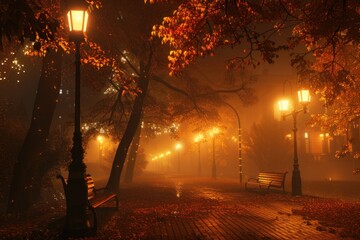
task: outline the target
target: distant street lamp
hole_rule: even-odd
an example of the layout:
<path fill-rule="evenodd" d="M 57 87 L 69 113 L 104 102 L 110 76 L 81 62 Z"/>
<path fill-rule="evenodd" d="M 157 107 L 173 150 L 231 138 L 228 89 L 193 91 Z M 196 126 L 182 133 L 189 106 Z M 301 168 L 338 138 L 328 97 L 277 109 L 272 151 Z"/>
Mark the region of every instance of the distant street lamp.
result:
<path fill-rule="evenodd" d="M 104 148 L 105 134 L 105 130 L 102 128 L 100 128 L 99 133 L 97 136 L 97 141 L 99 145 L 99 163 L 102 163 L 103 153 Z"/>
<path fill-rule="evenodd" d="M 204 139 L 204 135 L 200 133 L 196 136 L 195 135 L 194 142 L 198 144 L 198 175 L 200 178 L 201 174 L 201 165 L 200 150 L 200 144 Z"/>
<path fill-rule="evenodd" d="M 82 237 L 90 233 L 86 214 L 87 208 L 87 185 L 85 180 L 86 170 L 86 166 L 83 161 L 84 154 L 84 150 L 82 146 L 82 136 L 80 126 L 80 44 L 84 39 L 84 34 L 86 31 L 88 19 L 87 4 L 82 1 L 72 1 L 67 15 L 70 33 L 70 40 L 74 41 L 76 50 L 75 57 L 75 63 L 76 67 L 75 76 L 75 122 L 73 140 L 73 146 L 71 150 L 72 156 L 72 161 L 69 167 L 69 172 L 68 181 L 66 189 L 66 200 L 67 206 L 64 233 L 68 236 Z"/>
<path fill-rule="evenodd" d="M 182 144 L 181 143 L 177 143 L 175 146 L 175 148 L 178 153 L 178 165 L 177 172 L 180 173 L 180 151 L 182 147 Z"/>
<path fill-rule="evenodd" d="M 242 140 L 241 127 L 241 123 L 239 115 L 235 108 L 233 106 L 226 102 L 222 102 L 226 105 L 232 109 L 235 114 L 237 118 L 238 126 L 238 160 L 239 172 L 239 176 L 240 186 L 242 186 L 242 179 L 243 175 L 242 168 Z"/>
<path fill-rule="evenodd" d="M 102 161 L 103 149 L 104 136 L 100 135 L 97 136 L 97 141 L 99 145 L 99 163 L 103 162 Z"/>
<path fill-rule="evenodd" d="M 170 157 L 169 157 L 166 159 L 167 163 L 167 173 L 169 173 L 170 165 Z M 168 151 L 164 154 L 167 156 L 171 155 L 172 152 L 170 151 Z"/>
<path fill-rule="evenodd" d="M 212 138 L 213 151 L 213 155 L 212 170 L 212 176 L 211 174 L 212 179 L 216 179 L 217 178 L 216 174 L 216 170 L 215 153 L 215 135 L 219 133 L 219 129 L 215 127 L 212 128 L 212 129 L 208 131 L 209 136 Z"/>
<path fill-rule="evenodd" d="M 303 108 L 296 110 L 294 106 L 292 110 L 290 110 L 290 104 L 289 100 L 285 99 L 279 101 L 278 103 L 279 109 L 282 114 L 283 120 L 288 116 L 293 116 L 293 136 L 294 154 L 292 180 L 292 196 L 298 195 L 302 195 L 302 188 L 301 177 L 299 169 L 298 159 L 297 144 L 297 117 L 298 113 L 303 111 L 306 114 L 308 110 L 307 107 L 311 99 L 310 94 L 308 89 L 302 89 L 298 91 L 298 101 L 302 104 Z M 284 83 L 284 89 L 285 87 L 285 81 Z"/>

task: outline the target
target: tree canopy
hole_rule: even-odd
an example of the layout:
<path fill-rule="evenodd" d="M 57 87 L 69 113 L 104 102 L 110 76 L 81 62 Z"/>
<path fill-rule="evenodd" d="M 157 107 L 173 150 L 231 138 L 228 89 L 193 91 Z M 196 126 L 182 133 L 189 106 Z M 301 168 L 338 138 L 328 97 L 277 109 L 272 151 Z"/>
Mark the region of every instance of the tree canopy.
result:
<path fill-rule="evenodd" d="M 29 39 L 30 41 L 34 41 L 38 39 L 47 40 L 54 40 L 56 31 L 59 27 L 59 21 L 55 18 L 45 9 L 39 1 L 15 0 L 5 0 L 0 2 L 0 48 L 3 49 L 4 40 L 6 39 L 10 42 L 15 41 L 19 41 L 23 43 L 25 39 Z"/>
<path fill-rule="evenodd" d="M 229 67 L 239 66 L 244 67 L 249 65 L 255 67 L 262 61 L 272 63 L 278 56 L 278 52 L 282 50 L 289 50 L 292 58 L 291 63 L 298 71 L 301 81 L 311 87 L 314 93 L 320 94 L 322 100 L 327 107 L 326 114 L 316 118 L 316 122 L 337 134 L 345 133 L 349 121 L 358 117 L 360 112 L 359 92 L 359 48 L 360 2 L 355 0 L 322 0 L 312 1 L 278 0 L 255 1 L 243 0 L 188 0 L 182 2 L 172 15 L 164 18 L 161 25 L 154 26 L 153 35 L 161 38 L 164 44 L 168 44 L 171 48 L 168 58 L 170 74 L 175 74 L 190 64 L 194 63 L 198 57 L 213 55 L 216 49 L 226 46 L 233 47 L 238 56 L 229 60 Z"/>

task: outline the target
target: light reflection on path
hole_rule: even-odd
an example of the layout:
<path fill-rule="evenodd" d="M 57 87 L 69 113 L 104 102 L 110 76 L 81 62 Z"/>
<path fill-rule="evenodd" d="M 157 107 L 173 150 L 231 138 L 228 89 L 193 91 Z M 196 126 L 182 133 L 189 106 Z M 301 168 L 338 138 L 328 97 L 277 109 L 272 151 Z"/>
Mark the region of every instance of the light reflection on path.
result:
<path fill-rule="evenodd" d="M 279 193 L 262 193 L 246 192 L 235 184 L 233 185 L 219 181 L 218 182 L 208 181 L 199 181 L 192 179 L 180 179 L 172 178 L 171 181 L 177 199 L 179 199 L 179 207 L 177 211 L 172 213 L 174 219 L 167 220 L 167 224 L 174 232 L 164 232 L 160 226 L 159 230 L 162 235 L 162 239 L 192 239 L 191 237 L 198 239 L 297 239 L 337 239 L 336 235 L 326 232 L 321 232 L 317 230 L 318 223 L 315 221 L 310 223 L 303 220 L 301 216 L 293 215 L 291 210 L 301 206 L 297 203 L 291 201 L 290 195 Z"/>

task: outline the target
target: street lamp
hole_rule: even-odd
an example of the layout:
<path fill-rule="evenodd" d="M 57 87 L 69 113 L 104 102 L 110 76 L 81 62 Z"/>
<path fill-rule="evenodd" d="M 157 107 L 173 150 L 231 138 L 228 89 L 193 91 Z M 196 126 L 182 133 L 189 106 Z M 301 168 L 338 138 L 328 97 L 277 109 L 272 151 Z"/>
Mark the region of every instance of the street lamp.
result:
<path fill-rule="evenodd" d="M 82 136 L 80 126 L 80 44 L 84 39 L 84 34 L 86 31 L 88 19 L 87 6 L 85 2 L 81 1 L 72 1 L 67 15 L 70 33 L 70 40 L 74 41 L 76 50 L 75 57 L 75 122 L 73 140 L 73 146 L 71 150 L 72 157 L 72 161 L 69 167 L 68 183 L 66 189 L 66 201 L 67 205 L 64 234 L 68 236 L 75 236 L 75 237 L 88 235 L 90 233 L 86 214 L 87 210 L 87 185 L 85 180 L 86 170 L 86 166 L 83 161 L 84 154 L 84 150 L 82 146 Z"/>
<path fill-rule="evenodd" d="M 99 144 L 99 163 L 103 162 L 102 161 L 103 150 L 104 136 L 102 135 L 98 135 L 97 137 L 97 141 Z"/>
<path fill-rule="evenodd" d="M 104 148 L 105 134 L 105 130 L 102 128 L 100 128 L 99 133 L 100 134 L 98 134 L 96 139 L 99 145 L 99 163 L 102 163 L 103 156 L 104 154 L 103 152 Z"/>
<path fill-rule="evenodd" d="M 198 144 L 198 175 L 200 178 L 201 174 L 201 166 L 200 151 L 200 144 L 204 139 L 204 135 L 200 133 L 199 134 L 195 136 L 194 141 L 194 142 Z"/>
<path fill-rule="evenodd" d="M 239 176 L 240 186 L 242 186 L 242 179 L 243 175 L 242 164 L 242 141 L 241 124 L 240 117 L 237 111 L 233 106 L 226 102 L 222 102 L 226 105 L 232 109 L 235 114 L 237 118 L 238 128 L 238 160 L 239 172 Z"/>
<path fill-rule="evenodd" d="M 285 99 L 279 101 L 278 103 L 279 109 L 282 114 L 283 119 L 284 121 L 287 116 L 292 116 L 293 118 L 293 138 L 294 152 L 292 180 L 292 194 L 293 196 L 298 195 L 302 195 L 302 187 L 298 161 L 297 144 L 297 138 L 296 134 L 297 130 L 297 114 L 302 111 L 306 114 L 308 110 L 307 107 L 310 102 L 311 98 L 310 94 L 308 89 L 302 89 L 298 91 L 298 101 L 302 104 L 303 108 L 297 110 L 294 106 L 292 110 L 290 110 L 290 104 L 289 100 Z"/>
<path fill-rule="evenodd" d="M 167 161 L 166 165 L 167 163 L 167 173 L 169 173 L 170 165 L 170 157 L 169 157 L 165 160 Z M 168 151 L 164 154 L 167 156 L 171 155 L 172 152 L 170 151 Z"/>
<path fill-rule="evenodd" d="M 216 170 L 215 153 L 215 135 L 219 133 L 219 129 L 215 127 L 212 128 L 212 129 L 208 131 L 209 136 L 212 138 L 213 151 L 213 155 L 212 170 L 212 176 L 211 174 L 212 179 L 216 179 Z"/>
<path fill-rule="evenodd" d="M 180 151 L 182 147 L 182 144 L 181 143 L 177 143 L 175 146 L 175 148 L 178 153 L 178 167 L 177 172 L 180 173 Z"/>

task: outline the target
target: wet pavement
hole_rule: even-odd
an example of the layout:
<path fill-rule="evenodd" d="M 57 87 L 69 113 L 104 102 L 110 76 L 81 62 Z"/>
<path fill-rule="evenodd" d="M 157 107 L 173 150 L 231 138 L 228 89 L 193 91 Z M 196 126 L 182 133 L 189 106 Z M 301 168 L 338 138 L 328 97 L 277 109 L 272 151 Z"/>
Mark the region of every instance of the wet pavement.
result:
<path fill-rule="evenodd" d="M 275 191 L 268 192 L 258 191 L 247 192 L 241 188 L 237 182 L 229 180 L 215 180 L 170 176 L 148 175 L 137 179 L 133 184 L 122 184 L 121 191 L 119 211 L 107 219 L 103 219 L 105 224 L 99 227 L 98 239 L 109 239 L 105 236 L 118 236 L 113 239 L 246 239 L 250 240 L 279 239 L 319 239 L 323 240 L 342 239 L 338 234 L 336 229 L 323 227 L 317 221 L 305 220 L 300 216 L 293 214 L 293 210 L 300 209 L 304 200 L 309 197 L 295 197 Z"/>

